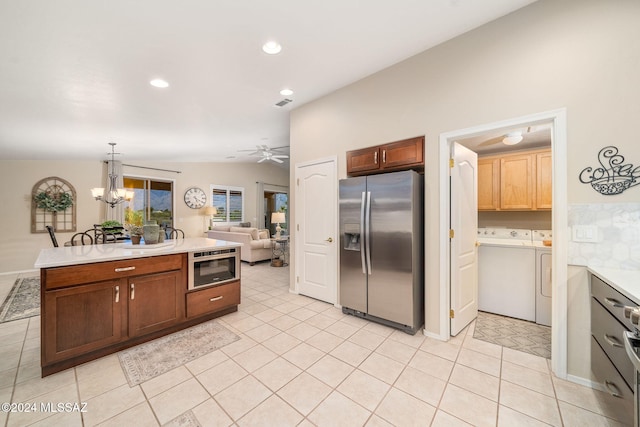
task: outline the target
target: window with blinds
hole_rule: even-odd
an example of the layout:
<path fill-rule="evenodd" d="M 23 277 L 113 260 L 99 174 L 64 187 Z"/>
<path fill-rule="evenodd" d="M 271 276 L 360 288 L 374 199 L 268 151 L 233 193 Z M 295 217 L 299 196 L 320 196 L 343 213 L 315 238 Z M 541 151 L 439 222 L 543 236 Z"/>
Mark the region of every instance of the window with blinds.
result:
<path fill-rule="evenodd" d="M 243 198 L 244 188 L 224 186 L 212 184 L 211 187 L 211 196 L 212 206 L 216 208 L 216 213 L 213 217 L 213 222 L 226 223 L 239 223 L 244 221 L 244 200 Z"/>

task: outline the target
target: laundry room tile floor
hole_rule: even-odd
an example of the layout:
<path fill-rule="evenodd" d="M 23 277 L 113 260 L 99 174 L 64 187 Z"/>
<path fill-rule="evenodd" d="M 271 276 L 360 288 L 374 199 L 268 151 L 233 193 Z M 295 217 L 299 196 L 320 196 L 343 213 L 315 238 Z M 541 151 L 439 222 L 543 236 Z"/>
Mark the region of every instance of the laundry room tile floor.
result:
<path fill-rule="evenodd" d="M 0 402 L 87 402 L 86 412 L 0 412 L 0 425 L 13 426 L 41 425 L 45 426 L 156 426 L 160 425 L 243 426 L 273 425 L 282 426 L 513 426 L 530 425 L 583 426 L 622 426 L 618 401 L 604 393 L 553 377 L 548 359 L 475 339 L 475 323 L 446 343 L 417 334 L 413 336 L 342 313 L 334 306 L 289 292 L 289 268 L 270 268 L 267 263 L 250 266 L 242 264 L 242 302 L 238 311 L 217 320 L 240 336 L 239 340 L 136 386 L 129 387 L 115 354 L 41 379 L 39 375 L 39 350 L 40 318 L 34 317 L 0 324 Z M 0 276 L 0 295 L 9 291 L 16 278 Z"/>

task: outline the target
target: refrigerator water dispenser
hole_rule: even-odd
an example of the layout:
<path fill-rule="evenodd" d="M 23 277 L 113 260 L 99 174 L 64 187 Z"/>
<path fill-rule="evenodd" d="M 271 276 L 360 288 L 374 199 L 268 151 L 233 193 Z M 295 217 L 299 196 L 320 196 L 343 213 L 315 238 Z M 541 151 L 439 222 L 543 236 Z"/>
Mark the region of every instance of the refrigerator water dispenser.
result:
<path fill-rule="evenodd" d="M 360 224 L 348 224 L 344 224 L 344 249 L 352 251 L 360 251 L 361 249 L 360 240 Z"/>

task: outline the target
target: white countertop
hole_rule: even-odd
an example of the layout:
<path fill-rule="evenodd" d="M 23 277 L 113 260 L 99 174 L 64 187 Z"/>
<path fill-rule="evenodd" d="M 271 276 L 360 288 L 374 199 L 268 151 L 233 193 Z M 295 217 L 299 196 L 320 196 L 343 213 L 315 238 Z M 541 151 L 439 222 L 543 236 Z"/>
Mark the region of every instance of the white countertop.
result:
<path fill-rule="evenodd" d="M 624 270 L 600 267 L 587 266 L 588 270 L 597 276 L 605 282 L 639 305 L 640 305 L 640 270 Z"/>
<path fill-rule="evenodd" d="M 183 253 L 195 251 L 222 249 L 242 246 L 242 243 L 230 242 L 216 239 L 202 238 L 186 238 L 184 239 L 174 239 L 152 245 L 133 245 L 129 242 L 125 243 L 73 246 L 42 249 L 34 265 L 35 268 L 44 268 L 100 262 L 162 255 Z"/>

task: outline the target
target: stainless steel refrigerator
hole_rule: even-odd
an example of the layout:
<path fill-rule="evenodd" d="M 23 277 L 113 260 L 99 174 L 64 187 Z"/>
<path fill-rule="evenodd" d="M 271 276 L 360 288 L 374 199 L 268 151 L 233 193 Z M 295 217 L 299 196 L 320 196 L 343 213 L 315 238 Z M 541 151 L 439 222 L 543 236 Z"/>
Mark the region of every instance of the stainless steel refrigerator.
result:
<path fill-rule="evenodd" d="M 413 335 L 424 323 L 424 300 L 423 177 L 414 171 L 402 171 L 340 180 L 339 193 L 340 227 L 340 302 L 343 312 L 395 327 Z"/>

